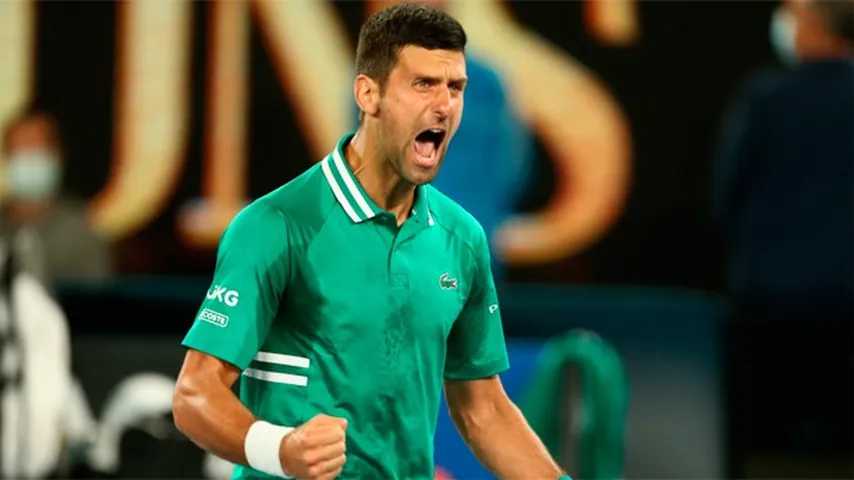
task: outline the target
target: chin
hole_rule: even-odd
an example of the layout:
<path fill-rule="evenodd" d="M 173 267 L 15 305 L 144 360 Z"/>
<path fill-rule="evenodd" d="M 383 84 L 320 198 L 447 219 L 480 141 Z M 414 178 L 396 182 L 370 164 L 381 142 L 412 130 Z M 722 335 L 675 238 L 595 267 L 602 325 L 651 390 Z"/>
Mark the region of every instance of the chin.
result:
<path fill-rule="evenodd" d="M 406 180 L 410 183 L 417 186 L 429 183 L 435 178 L 437 172 L 434 170 L 427 173 L 421 172 L 407 176 Z"/>
<path fill-rule="evenodd" d="M 407 182 L 414 185 L 422 185 L 431 182 L 437 175 L 442 164 L 441 158 L 437 164 L 429 168 L 421 167 L 412 162 L 402 169 L 401 176 Z"/>

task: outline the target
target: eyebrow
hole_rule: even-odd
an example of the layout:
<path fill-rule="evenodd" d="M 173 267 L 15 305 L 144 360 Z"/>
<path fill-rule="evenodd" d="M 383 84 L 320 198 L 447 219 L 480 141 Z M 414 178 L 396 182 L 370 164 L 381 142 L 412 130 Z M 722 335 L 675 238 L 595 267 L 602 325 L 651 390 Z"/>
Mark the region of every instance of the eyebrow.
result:
<path fill-rule="evenodd" d="M 439 77 L 427 75 L 420 75 L 416 74 L 413 81 L 420 80 L 425 80 L 432 84 L 437 84 L 442 82 L 442 79 Z M 468 80 L 468 76 L 463 76 L 461 77 L 452 78 L 447 82 L 454 84 L 467 84 Z"/>

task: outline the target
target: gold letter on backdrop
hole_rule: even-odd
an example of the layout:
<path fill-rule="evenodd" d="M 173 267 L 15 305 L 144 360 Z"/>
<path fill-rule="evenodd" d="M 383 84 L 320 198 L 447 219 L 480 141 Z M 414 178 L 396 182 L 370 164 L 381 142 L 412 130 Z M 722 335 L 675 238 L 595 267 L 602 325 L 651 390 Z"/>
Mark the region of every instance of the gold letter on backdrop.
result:
<path fill-rule="evenodd" d="M 188 3 L 131 1 L 121 4 L 119 29 L 115 143 L 113 165 L 107 185 L 90 206 L 97 228 L 114 238 L 134 233 L 156 217 L 174 192 L 184 161 L 187 121 L 190 19 L 192 6 Z M 203 199 L 182 209 L 177 226 L 183 238 L 196 246 L 212 246 L 235 212 L 244 204 L 246 195 L 246 123 L 248 18 L 245 2 L 221 1 L 211 4 L 211 40 L 207 77 L 203 185 Z M 257 17 L 280 79 L 302 123 L 302 133 L 307 136 L 315 157 L 319 160 L 348 125 L 347 101 L 351 76 L 350 47 L 330 5 L 324 1 L 294 0 L 288 2 L 260 1 L 255 3 Z M 285 158 L 259 161 L 289 161 Z"/>
<path fill-rule="evenodd" d="M 544 211 L 510 220 L 497 234 L 498 253 L 511 263 L 539 263 L 574 254 L 597 240 L 611 226 L 623 208 L 630 174 L 630 134 L 619 107 L 595 76 L 564 53 L 519 26 L 496 1 L 465 1 L 450 4 L 469 32 L 473 46 L 505 74 L 512 96 L 527 123 L 533 126 L 555 162 L 556 191 Z M 185 2 L 130 1 L 120 4 L 113 171 L 104 190 L 93 200 L 91 213 L 99 229 L 114 237 L 128 235 L 145 226 L 161 212 L 175 190 L 184 161 L 187 121 L 191 5 Z M 350 85 L 352 78 L 352 50 L 330 4 L 308 0 L 276 1 L 253 1 L 254 12 L 281 83 L 288 94 L 314 157 L 320 159 L 350 123 Z M 185 208 L 179 218 L 179 231 L 196 245 L 212 245 L 246 195 L 247 14 L 244 2 L 212 3 L 211 53 L 208 68 L 207 107 L 205 125 L 203 200 L 196 208 Z M 621 8 L 601 10 L 591 21 L 608 23 L 603 34 L 617 44 L 632 36 L 634 11 L 630 3 Z M 13 26 L 2 30 L 3 35 L 18 35 L 2 47 L 23 53 L 31 49 L 17 37 L 27 37 L 28 11 L 17 2 L 4 2 L 0 7 L 11 13 L 0 20 Z M 28 94 L 11 88 L 0 93 L 0 115 Z M 8 76 L 18 61 L 14 58 L 1 67 Z M 28 85 L 27 81 L 13 79 L 12 86 Z M 26 76 L 26 67 L 12 74 Z M 261 158 L 256 161 L 289 161 Z"/>
<path fill-rule="evenodd" d="M 626 46 L 636 41 L 640 35 L 637 14 L 637 6 L 635 0 L 587 0 L 584 5 L 585 19 L 585 25 L 589 33 L 603 43 L 614 46 Z"/>
<path fill-rule="evenodd" d="M 219 237 L 232 218 L 246 203 L 246 139 L 247 121 L 246 117 L 248 64 L 248 4 L 243 0 L 219 0 L 207 5 L 210 9 L 206 75 L 207 87 L 205 94 L 206 106 L 202 177 L 203 198 L 184 206 L 178 218 L 178 231 L 187 243 L 197 246 L 215 246 Z"/>
<path fill-rule="evenodd" d="M 32 80 L 33 32 L 33 4 L 27 0 L 7 0 L 0 2 L 0 127 L 4 126 L 26 103 L 29 99 Z M 5 191 L 5 180 L 0 167 L 0 197 Z M 5 165 L 2 150 L 0 150 L 0 165 Z"/>
<path fill-rule="evenodd" d="M 280 82 L 288 93 L 288 97 L 301 122 L 302 134 L 306 135 L 314 157 L 319 160 L 333 148 L 339 137 L 350 125 L 352 98 L 353 56 L 345 32 L 329 2 L 312 0 L 268 1 L 256 0 L 253 5 L 270 54 L 273 59 Z"/>
<path fill-rule="evenodd" d="M 189 77 L 188 46 L 192 5 L 188 2 L 155 2 L 132 0 L 118 4 L 119 15 L 117 53 L 115 128 L 112 170 L 106 188 L 98 194 L 91 205 L 92 219 L 99 230 L 112 237 L 127 235 L 143 227 L 160 213 L 174 191 L 181 173 L 185 152 Z"/>
<path fill-rule="evenodd" d="M 280 81 L 301 124 L 301 134 L 307 137 L 313 156 L 318 160 L 333 147 L 338 137 L 348 126 L 350 83 L 352 76 L 350 45 L 330 3 L 311 0 L 270 1 L 260 0 L 253 3 L 255 16 Z M 212 4 L 212 32 L 208 78 L 204 172 L 204 199 L 184 209 L 179 220 L 179 229 L 184 239 L 197 246 L 215 246 L 219 236 L 237 210 L 244 205 L 246 186 L 246 154 L 245 142 L 246 114 L 247 38 L 248 20 L 244 2 L 221 1 Z M 258 158 L 258 162 L 288 162 L 289 158 Z"/>
<path fill-rule="evenodd" d="M 543 263 L 577 253 L 600 238 L 619 216 L 625 201 L 630 173 L 630 132 L 619 106 L 592 73 L 566 54 L 551 46 L 543 39 L 521 28 L 498 2 L 472 0 L 452 3 L 453 12 L 466 28 L 474 48 L 505 74 L 511 94 L 527 123 L 533 126 L 555 164 L 555 193 L 543 211 L 509 220 L 497 233 L 498 253 L 508 262 L 514 264 Z"/>

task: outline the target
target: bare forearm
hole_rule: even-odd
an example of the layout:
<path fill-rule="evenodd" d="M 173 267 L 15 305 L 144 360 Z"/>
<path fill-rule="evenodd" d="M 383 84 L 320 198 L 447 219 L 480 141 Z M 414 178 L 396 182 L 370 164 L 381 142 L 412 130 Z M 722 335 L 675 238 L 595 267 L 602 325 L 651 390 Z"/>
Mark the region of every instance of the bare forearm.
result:
<path fill-rule="evenodd" d="M 173 415 L 176 426 L 198 446 L 226 460 L 245 465 L 273 476 L 282 476 L 286 471 L 298 478 L 330 479 L 339 476 L 345 462 L 347 420 L 320 414 L 292 430 L 257 421 L 252 414 L 233 393 L 231 388 L 241 374 L 237 368 L 219 359 L 191 349 L 187 354 L 178 379 L 173 399 Z M 245 457 L 248 448 L 250 461 Z"/>
<path fill-rule="evenodd" d="M 256 418 L 243 406 L 230 389 L 221 383 L 202 377 L 194 377 L 182 375 L 179 379 L 173 400 L 173 416 L 177 427 L 198 446 L 228 461 L 243 464 L 247 463 L 243 446 L 246 433 Z"/>
<path fill-rule="evenodd" d="M 454 419 L 461 433 L 474 453 L 486 467 L 500 478 L 539 479 L 555 480 L 563 473 L 534 432 L 530 428 L 518 408 L 510 400 L 493 405 L 490 409 L 478 414 L 454 414 Z"/>

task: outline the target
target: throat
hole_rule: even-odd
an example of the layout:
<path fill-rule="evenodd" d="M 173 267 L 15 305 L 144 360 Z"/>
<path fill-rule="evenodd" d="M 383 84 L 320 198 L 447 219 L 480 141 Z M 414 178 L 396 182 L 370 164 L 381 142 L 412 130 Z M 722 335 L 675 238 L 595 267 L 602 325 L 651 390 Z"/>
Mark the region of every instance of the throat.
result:
<path fill-rule="evenodd" d="M 405 181 L 389 162 L 375 154 L 372 155 L 367 145 L 359 145 L 360 140 L 364 141 L 364 136 L 357 134 L 344 149 L 345 159 L 349 164 L 357 180 L 367 194 L 377 206 L 391 213 L 396 217 L 399 226 L 408 218 L 414 201 L 415 185 Z"/>

